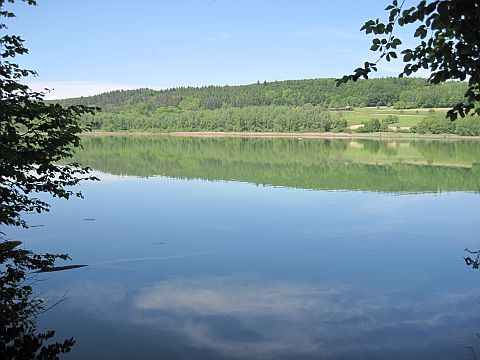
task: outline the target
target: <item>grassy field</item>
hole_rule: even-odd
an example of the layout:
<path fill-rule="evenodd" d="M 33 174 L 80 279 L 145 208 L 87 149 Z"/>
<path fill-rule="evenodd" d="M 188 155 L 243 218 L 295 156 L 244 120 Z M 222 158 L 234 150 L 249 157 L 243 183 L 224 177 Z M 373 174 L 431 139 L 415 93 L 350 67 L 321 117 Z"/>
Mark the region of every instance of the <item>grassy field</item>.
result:
<path fill-rule="evenodd" d="M 392 107 L 372 107 L 368 108 L 356 108 L 352 111 L 340 111 L 348 122 L 349 126 L 360 124 L 365 121 L 376 118 L 381 120 L 389 115 L 396 115 L 399 119 L 399 123 L 394 125 L 405 127 L 410 127 L 416 125 L 421 120 L 429 114 L 429 109 L 422 108 L 420 109 L 415 109 L 397 110 Z M 446 114 L 448 109 L 434 109 L 435 113 Z"/>

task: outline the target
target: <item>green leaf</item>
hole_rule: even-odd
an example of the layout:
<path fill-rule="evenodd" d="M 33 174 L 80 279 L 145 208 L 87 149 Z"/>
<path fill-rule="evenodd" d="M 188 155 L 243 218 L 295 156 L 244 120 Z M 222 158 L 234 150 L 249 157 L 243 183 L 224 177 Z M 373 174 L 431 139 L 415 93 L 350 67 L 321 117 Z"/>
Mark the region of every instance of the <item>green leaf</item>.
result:
<path fill-rule="evenodd" d="M 412 60 L 413 56 L 411 52 L 406 52 L 403 58 L 404 63 L 405 62 L 408 62 Z"/>

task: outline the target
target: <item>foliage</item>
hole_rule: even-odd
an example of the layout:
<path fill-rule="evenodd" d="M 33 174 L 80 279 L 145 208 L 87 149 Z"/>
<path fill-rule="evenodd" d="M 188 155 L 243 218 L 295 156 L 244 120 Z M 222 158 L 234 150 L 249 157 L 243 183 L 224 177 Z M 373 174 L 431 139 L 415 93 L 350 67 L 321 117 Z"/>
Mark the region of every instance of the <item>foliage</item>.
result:
<path fill-rule="evenodd" d="M 363 127 L 358 128 L 358 132 L 367 133 L 380 131 L 381 127 L 381 123 L 379 119 L 375 118 L 373 119 L 368 120 L 364 122 L 363 123 Z"/>
<path fill-rule="evenodd" d="M 442 116 L 429 115 L 429 116 L 420 121 L 416 128 L 417 132 L 420 134 L 444 134 L 451 133 L 455 132 L 455 123 L 450 121 L 449 119 Z"/>
<path fill-rule="evenodd" d="M 310 131 L 319 132 L 331 131 L 333 128 L 338 129 L 345 128 L 345 121 L 318 106 L 304 105 L 299 107 L 277 106 L 255 106 L 239 108 L 224 108 L 212 110 L 186 110 L 171 108 L 159 108 L 149 114 L 143 114 L 135 109 L 113 112 L 105 112 L 95 115 L 94 119 L 100 129 L 112 131 L 121 130 L 185 131 L 230 131 L 241 132 L 245 131 L 260 132 L 306 132 Z M 88 124 L 93 118 L 87 116 L 82 120 Z"/>
<path fill-rule="evenodd" d="M 0 224 L 28 226 L 21 218 L 21 212 L 28 211 L 42 212 L 48 209 L 48 204 L 34 196 L 40 192 L 47 192 L 57 197 L 68 198 L 73 195 L 81 196 L 81 193 L 75 193 L 67 188 L 86 178 L 93 179 L 85 175 L 89 171 L 75 163 L 61 166 L 57 164 L 58 160 L 72 156 L 72 148 L 81 146 L 78 134 L 83 130 L 77 121 L 82 114 L 93 114 L 94 109 L 83 105 L 64 108 L 60 105 L 43 102 L 44 94 L 30 90 L 26 85 L 20 83 L 21 78 L 31 75 L 36 76 L 35 71 L 22 69 L 16 64 L 8 60 L 29 52 L 23 45 L 23 39 L 15 35 L 4 35 L 0 40 L 0 212 Z M 0 0 L 0 17 L 8 18 L 16 16 L 4 8 L 4 1 Z M 28 0 L 27 4 L 36 5 L 36 1 Z M 6 29 L 6 24 L 0 23 L 0 28 Z"/>
<path fill-rule="evenodd" d="M 333 116 L 332 118 L 331 131 L 334 132 L 345 132 L 348 126 L 347 120 L 342 116 Z"/>
<path fill-rule="evenodd" d="M 181 131 L 344 131 L 348 128 L 346 123 L 356 111 L 365 106 L 377 107 L 392 104 L 397 107 L 408 108 L 421 106 L 445 107 L 452 106 L 461 100 L 466 87 L 465 83 L 455 82 L 434 86 L 430 85 L 423 79 L 414 78 L 408 79 L 384 78 L 346 84 L 339 88 L 335 87 L 334 79 L 320 79 L 276 82 L 241 86 L 213 86 L 197 88 L 190 87 L 157 91 L 146 89 L 123 91 L 115 91 L 90 97 L 63 100 L 59 102 L 65 106 L 80 103 L 84 105 L 102 106 L 105 111 L 94 116 L 83 116 L 83 124 L 91 124 L 93 129 L 110 131 L 123 130 Z M 354 105 L 355 111 L 330 110 L 346 108 Z M 326 114 L 329 109 L 332 115 Z M 417 117 L 409 117 L 413 121 Z"/>
<path fill-rule="evenodd" d="M 407 48 L 401 51 L 405 65 L 400 77 L 411 75 L 421 69 L 429 69 L 431 74 L 428 80 L 430 84 L 438 84 L 451 80 L 468 81 L 468 88 L 464 95 L 465 103 L 459 103 L 453 106 L 448 115 L 451 120 L 455 120 L 459 114 L 461 118 L 470 112 L 480 114 L 480 108 L 476 103 L 480 101 L 480 60 L 478 56 L 480 49 L 480 0 L 438 0 L 430 1 L 422 0 L 415 6 L 405 9 L 403 0 L 400 5 L 397 0 L 393 0 L 392 4 L 384 9 L 389 13 L 387 22 L 382 22 L 378 19 L 367 21 L 361 29 L 368 34 L 372 33 L 378 36 L 372 40 L 371 50 L 380 54 L 376 62 L 365 62 L 363 67 L 356 68 L 353 75 L 346 75 L 337 80 L 337 85 L 351 81 L 356 81 L 362 77 L 367 79 L 372 71 L 377 71 L 377 65 L 382 58 L 389 62 L 398 57 L 397 48 L 403 43 L 395 34 L 395 26 L 401 27 L 415 24 L 416 27 L 413 36 L 418 39 L 418 44 L 414 49 Z"/>
<path fill-rule="evenodd" d="M 398 116 L 394 115 L 388 115 L 385 119 L 386 123 L 389 124 L 394 124 L 399 122 L 399 120 Z"/>
<path fill-rule="evenodd" d="M 22 38 L 15 35 L 3 35 L 0 40 L 0 225 L 28 226 L 20 214 L 25 211 L 34 211 L 39 212 L 48 210 L 48 204 L 36 197 L 38 193 L 48 193 L 54 196 L 68 199 L 72 195 L 82 196 L 80 192 L 74 193 L 69 187 L 76 184 L 84 178 L 94 179 L 87 175 L 89 169 L 80 167 L 78 163 L 59 165 L 59 161 L 72 156 L 74 149 L 80 147 L 80 139 L 78 135 L 82 130 L 78 119 L 85 114 L 93 114 L 95 109 L 83 105 L 64 108 L 60 104 L 45 103 L 43 93 L 33 91 L 19 81 L 25 77 L 36 75 L 35 71 L 23 69 L 11 60 L 17 56 L 28 53 Z M 0 241 L 0 359 L 34 359 L 43 360 L 58 359 L 59 353 L 68 353 L 75 342 L 72 338 L 60 342 L 50 342 L 56 332 L 52 331 L 37 333 L 36 320 L 37 316 L 48 309 L 48 303 L 44 299 L 34 295 L 32 286 L 36 272 L 52 269 L 57 259 L 68 260 L 68 255 L 56 254 L 36 254 L 30 251 L 14 249 L 17 242 Z M 10 18 L 16 16 L 12 12 L 6 9 L 4 0 L 0 0 L 0 18 Z M 22 0 L 29 5 L 37 5 L 35 0 Z M 0 22 L 0 29 L 7 29 L 6 24 Z M 12 5 L 15 0 L 8 0 Z"/>
<path fill-rule="evenodd" d="M 195 110 L 199 108 L 200 106 L 200 99 L 192 97 L 189 96 L 182 99 L 178 105 L 179 108 L 183 110 Z"/>
<path fill-rule="evenodd" d="M 341 87 L 336 87 L 334 79 L 318 79 L 279 81 L 258 85 L 191 87 L 183 87 L 157 91 L 148 89 L 141 89 L 122 91 L 114 91 L 89 97 L 61 100 L 60 104 L 67 105 L 83 104 L 93 106 L 100 106 L 106 112 L 126 111 L 132 109 L 143 113 L 147 112 L 152 113 L 159 108 L 194 110 L 198 108 L 204 110 L 222 109 L 226 107 L 283 106 L 297 107 L 309 104 L 327 108 L 382 106 L 393 105 L 400 101 L 408 101 L 408 108 L 423 107 L 450 107 L 461 101 L 467 87 L 465 83 L 459 82 L 454 82 L 433 86 L 424 79 L 416 78 L 384 78 L 345 84 Z"/>
<path fill-rule="evenodd" d="M 452 107 L 462 101 L 463 96 L 458 96 L 461 94 L 452 92 L 452 89 L 456 86 L 462 86 L 464 92 L 466 89 L 466 84 L 459 82 L 450 82 L 440 84 L 433 86 L 426 86 L 407 89 L 400 94 L 399 100 L 392 105 L 396 108 L 401 108 L 405 109 L 410 108 L 429 108 Z"/>
<path fill-rule="evenodd" d="M 389 130 L 389 126 L 387 125 L 389 125 L 387 120 L 386 118 L 381 120 L 381 125 L 379 130 L 382 132 L 388 132 Z"/>
<path fill-rule="evenodd" d="M 480 134 L 480 118 L 476 117 L 469 117 L 467 118 L 462 118 L 457 120 L 456 122 L 455 133 L 459 135 L 468 136 L 479 136 Z"/>
<path fill-rule="evenodd" d="M 37 316 L 48 309 L 47 304 L 42 298 L 34 296 L 32 287 L 34 271 L 45 271 L 53 267 L 56 259 L 68 259 L 67 255 L 55 254 L 35 254 L 27 250 L 19 249 L 11 249 L 4 246 L 8 243 L 0 241 L 0 291 L 0 359 L 30 359 L 43 360 L 58 359 L 58 354 L 69 352 L 75 342 L 73 338 L 67 339 L 60 343 L 56 342 L 52 343 L 50 341 L 56 333 L 52 330 L 42 333 L 37 333 L 36 322 Z"/>

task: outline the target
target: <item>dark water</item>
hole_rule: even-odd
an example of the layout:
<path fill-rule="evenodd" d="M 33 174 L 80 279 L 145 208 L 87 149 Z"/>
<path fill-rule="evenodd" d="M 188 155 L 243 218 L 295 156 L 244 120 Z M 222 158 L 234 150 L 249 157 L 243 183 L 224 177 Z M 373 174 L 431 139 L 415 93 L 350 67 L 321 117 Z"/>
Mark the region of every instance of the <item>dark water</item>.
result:
<path fill-rule="evenodd" d="M 102 182 L 82 184 L 85 200 L 55 201 L 50 214 L 29 216 L 31 225 L 45 225 L 24 231 L 8 229 L 8 235 L 25 241 L 26 247 L 39 251 L 68 252 L 75 262 L 89 267 L 46 275 L 36 290 L 50 299 L 68 298 L 39 318 L 40 328 L 56 328 L 58 339 L 73 336 L 77 341 L 67 359 L 474 359 L 470 346 L 480 355 L 480 272 L 465 266 L 463 248 L 480 249 L 479 232 L 480 144 L 455 142 L 384 142 L 366 141 L 199 139 L 144 137 L 119 138 L 88 138 L 77 160 L 96 169 Z"/>

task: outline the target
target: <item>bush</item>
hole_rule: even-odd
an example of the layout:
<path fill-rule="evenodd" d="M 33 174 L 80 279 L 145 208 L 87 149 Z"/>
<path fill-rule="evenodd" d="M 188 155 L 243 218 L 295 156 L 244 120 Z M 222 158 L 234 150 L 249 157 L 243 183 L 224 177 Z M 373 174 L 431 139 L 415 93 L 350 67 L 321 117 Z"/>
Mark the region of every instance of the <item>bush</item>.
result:
<path fill-rule="evenodd" d="M 348 125 L 347 121 L 346 119 L 342 117 L 337 117 L 339 118 L 333 118 L 332 121 L 332 126 L 331 131 L 334 132 L 343 132 L 347 129 Z"/>
<path fill-rule="evenodd" d="M 394 115 L 388 115 L 385 119 L 387 124 L 394 124 L 399 122 L 399 120 L 398 116 Z"/>
<path fill-rule="evenodd" d="M 381 127 L 381 123 L 379 119 L 375 118 L 364 122 L 363 121 L 364 127 L 358 129 L 359 132 L 363 133 L 376 132 L 380 131 Z"/>
<path fill-rule="evenodd" d="M 420 134 L 436 134 L 455 133 L 455 123 L 443 116 L 434 116 L 430 115 L 419 122 L 417 126 L 417 132 Z"/>
<path fill-rule="evenodd" d="M 455 133 L 459 135 L 470 136 L 476 136 L 480 135 L 480 117 L 476 116 L 477 117 L 469 117 L 461 118 L 456 121 L 456 124 Z"/>
<path fill-rule="evenodd" d="M 385 118 L 383 120 L 382 118 L 380 130 L 382 132 L 388 132 L 389 130 L 388 124 L 389 126 L 388 120 L 389 119 Z"/>

